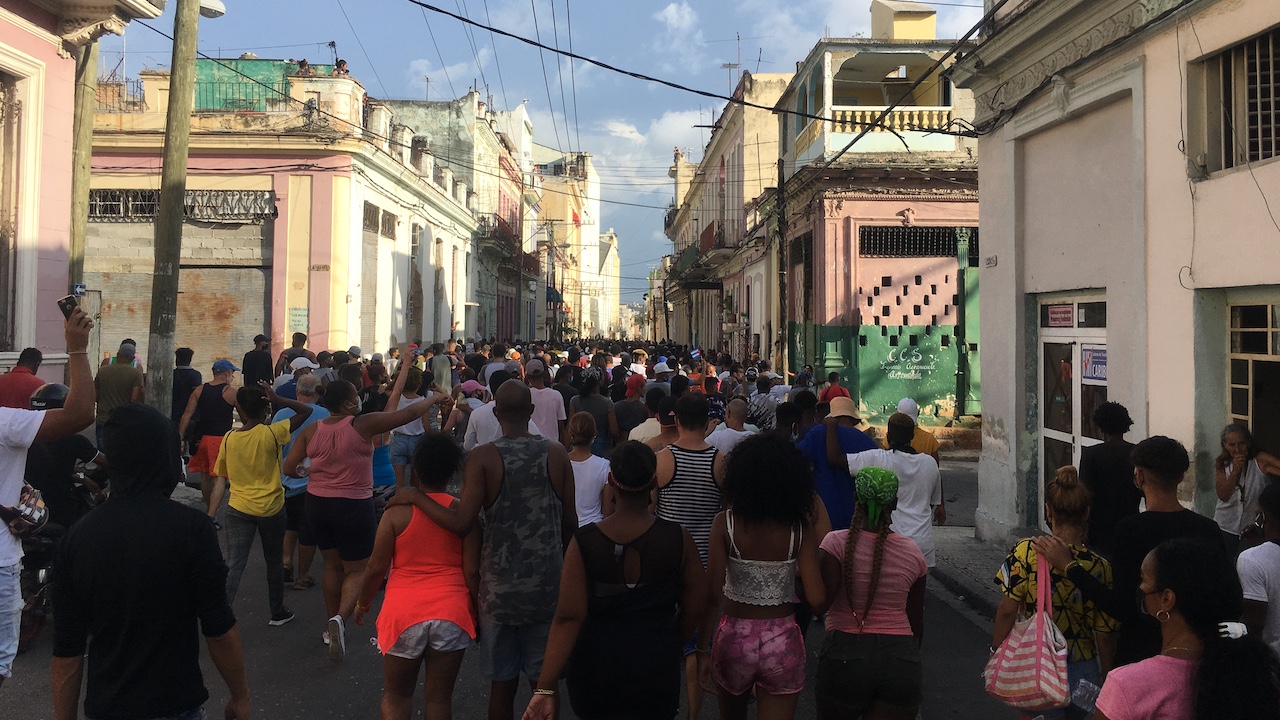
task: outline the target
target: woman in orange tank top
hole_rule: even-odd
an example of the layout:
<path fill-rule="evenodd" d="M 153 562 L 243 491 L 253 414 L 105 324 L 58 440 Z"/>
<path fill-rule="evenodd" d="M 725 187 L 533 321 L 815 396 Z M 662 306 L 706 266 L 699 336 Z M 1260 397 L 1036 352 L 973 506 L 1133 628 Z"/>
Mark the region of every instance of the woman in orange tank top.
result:
<path fill-rule="evenodd" d="M 444 720 L 451 717 L 453 691 L 465 650 L 476 638 L 476 604 L 481 534 L 478 527 L 464 538 L 442 529 L 413 505 L 388 506 L 378 528 L 375 544 L 355 608 L 355 621 L 360 625 L 384 576 L 388 581 L 377 619 L 377 643 L 384 656 L 384 691 L 381 704 L 382 720 L 406 720 L 412 716 L 412 699 L 420 667 L 425 664 L 425 717 L 429 720 Z M 452 439 L 438 432 L 427 432 L 413 455 L 413 466 L 422 490 L 443 506 L 458 502 L 444 488 L 462 464 L 462 451 Z"/>

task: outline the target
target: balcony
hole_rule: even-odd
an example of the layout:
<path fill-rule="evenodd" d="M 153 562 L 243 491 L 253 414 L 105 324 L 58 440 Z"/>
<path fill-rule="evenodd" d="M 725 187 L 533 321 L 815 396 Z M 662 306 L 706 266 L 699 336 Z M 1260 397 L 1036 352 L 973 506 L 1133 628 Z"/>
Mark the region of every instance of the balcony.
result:
<path fill-rule="evenodd" d="M 678 208 L 673 202 L 668 208 L 664 216 L 664 233 L 668 231 L 674 224 L 676 216 L 678 212 Z"/>
<path fill-rule="evenodd" d="M 477 218 L 478 222 L 477 237 L 481 242 L 482 248 L 487 244 L 504 257 L 515 257 L 520 251 L 521 247 L 520 239 L 510 223 L 496 213 L 478 213 Z"/>
<path fill-rule="evenodd" d="M 957 152 L 961 148 L 960 139 L 953 136 L 928 132 L 929 129 L 945 127 L 955 117 L 953 108 L 948 106 L 902 106 L 889 112 L 879 126 L 872 127 L 870 132 L 849 149 L 848 154 L 868 153 L 933 152 Z M 829 121 L 812 121 L 796 136 L 794 149 L 787 153 L 787 159 L 795 162 L 797 168 L 840 151 L 867 126 L 875 121 L 886 108 L 871 106 L 833 106 Z"/>

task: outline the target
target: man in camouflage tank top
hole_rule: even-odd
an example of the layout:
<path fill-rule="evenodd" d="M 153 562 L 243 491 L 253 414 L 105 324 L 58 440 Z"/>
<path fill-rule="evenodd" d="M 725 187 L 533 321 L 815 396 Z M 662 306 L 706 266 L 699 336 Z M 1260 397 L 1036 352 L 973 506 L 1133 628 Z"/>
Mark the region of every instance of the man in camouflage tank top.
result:
<path fill-rule="evenodd" d="M 572 466 L 562 445 L 527 431 L 533 408 L 529 387 L 513 379 L 499 386 L 495 398 L 495 413 L 504 434 L 497 441 L 476 447 L 467 459 L 460 501 L 449 509 L 416 491 L 400 491 L 393 502 L 409 502 L 418 506 L 440 526 L 464 536 L 484 512 L 485 530 L 481 553 L 479 607 L 483 663 L 492 683 L 488 717 L 510 719 L 521 672 L 532 686 L 538 681 L 546 642 L 558 598 L 563 551 L 577 529 Z"/>

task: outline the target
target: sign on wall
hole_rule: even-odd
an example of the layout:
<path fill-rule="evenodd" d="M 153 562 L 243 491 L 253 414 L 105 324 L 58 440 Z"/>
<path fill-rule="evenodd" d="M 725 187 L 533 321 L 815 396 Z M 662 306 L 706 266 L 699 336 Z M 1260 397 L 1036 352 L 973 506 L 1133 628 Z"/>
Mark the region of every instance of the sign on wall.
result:
<path fill-rule="evenodd" d="M 309 321 L 309 308 L 303 307 L 293 307 L 289 309 L 288 320 L 289 332 L 307 332 Z"/>
<path fill-rule="evenodd" d="M 1107 385 L 1107 349 L 1105 345 L 1081 345 L 1081 383 Z"/>
<path fill-rule="evenodd" d="M 1073 303 L 1046 306 L 1048 317 L 1047 327 L 1054 328 L 1071 328 L 1075 326 L 1075 308 Z"/>

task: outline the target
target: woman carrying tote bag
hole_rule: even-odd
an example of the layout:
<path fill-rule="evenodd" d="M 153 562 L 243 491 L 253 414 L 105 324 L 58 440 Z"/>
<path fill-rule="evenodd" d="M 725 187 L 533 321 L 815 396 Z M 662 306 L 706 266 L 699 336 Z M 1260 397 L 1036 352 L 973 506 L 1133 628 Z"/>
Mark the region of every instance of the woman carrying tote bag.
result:
<path fill-rule="evenodd" d="M 1037 553 L 1032 539 L 1021 540 L 1010 552 L 995 579 L 1005 597 L 997 610 L 993 636 L 993 656 L 984 673 L 988 692 L 1005 703 L 1026 710 L 1045 711 L 1045 718 L 1086 718 L 1093 712 L 1091 698 L 1113 664 L 1114 642 L 1111 634 L 1117 627 L 1117 622 L 1084 597 L 1064 574 L 1050 568 L 1047 559 Z M 1109 563 L 1084 547 L 1091 492 L 1081 483 L 1074 467 L 1059 468 L 1056 478 L 1046 489 L 1045 517 L 1055 537 L 1068 545 L 1074 561 L 1108 588 L 1112 585 Z M 1080 693 L 1081 704 L 1071 704 L 1071 699 L 1084 681 L 1096 689 Z"/>

